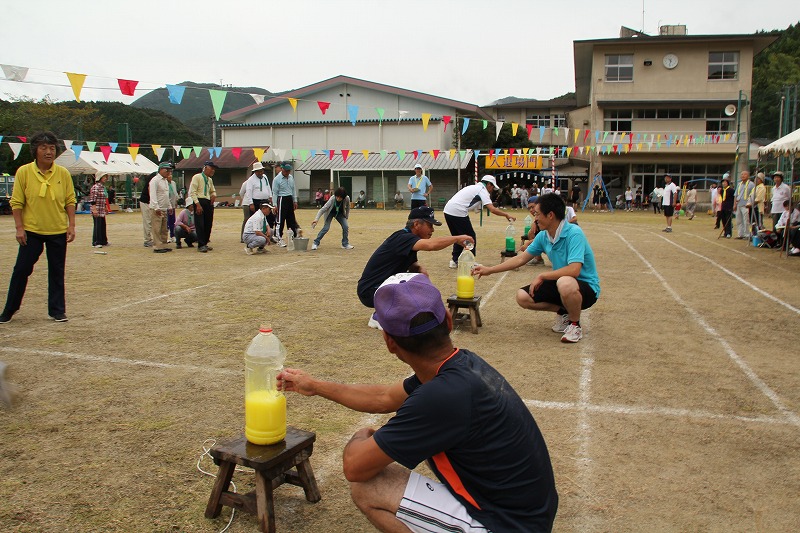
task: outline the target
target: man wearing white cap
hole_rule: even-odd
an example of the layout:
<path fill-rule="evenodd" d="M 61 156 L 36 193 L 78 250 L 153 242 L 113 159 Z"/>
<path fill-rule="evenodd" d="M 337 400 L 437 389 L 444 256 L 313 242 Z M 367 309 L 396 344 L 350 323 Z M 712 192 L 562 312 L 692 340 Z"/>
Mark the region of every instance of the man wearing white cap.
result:
<path fill-rule="evenodd" d="M 469 217 L 469 210 L 479 210 L 484 206 L 493 214 L 504 217 L 510 222 L 517 220 L 513 216 L 495 207 L 492 202 L 490 193 L 498 187 L 494 175 L 484 175 L 479 183 L 467 186 L 458 191 L 446 204 L 443 210 L 447 225 L 452 235 L 466 234 L 476 239 L 476 235 Z M 453 244 L 452 256 L 449 266 L 451 268 L 457 268 L 457 260 L 463 249 L 461 243 Z M 472 253 L 477 254 L 477 240 Z"/>
<path fill-rule="evenodd" d="M 149 187 L 151 219 L 151 234 L 153 242 L 153 253 L 165 253 L 172 250 L 167 245 L 168 238 L 167 223 L 168 211 L 173 208 L 170 199 L 170 190 L 168 177 L 171 178 L 174 166 L 169 162 L 164 162 L 159 165 L 158 173 L 150 180 Z"/>
<path fill-rule="evenodd" d="M 259 162 L 254 162 L 252 169 L 253 173 L 244 183 L 243 187 L 244 191 L 242 203 L 244 218 L 242 226 L 242 234 L 244 231 L 244 227 L 248 219 L 258 211 L 262 202 L 271 203 L 272 197 L 272 191 L 269 180 L 265 173 L 263 165 Z"/>
<path fill-rule="evenodd" d="M 90 190 L 89 195 L 90 210 L 93 218 L 93 226 L 92 247 L 101 248 L 108 245 L 106 227 L 107 197 L 104 185 L 108 178 L 107 172 L 101 170 L 96 173 L 93 185 Z"/>
<path fill-rule="evenodd" d="M 316 379 L 300 369 L 286 368 L 278 376 L 279 389 L 309 396 L 320 396 L 353 410 L 368 413 L 392 413 L 393 417 L 379 428 L 367 427 L 357 430 L 344 448 L 342 466 L 355 504 L 378 531 L 454 532 L 551 532 L 559 501 L 547 445 L 528 407 L 498 370 L 472 351 L 455 347 L 450 336 L 453 318 L 445 308 L 441 294 L 425 275 L 405 273 L 390 277 L 375 292 L 376 314 L 387 350 L 412 369 L 412 376 L 390 384 L 343 384 Z M 436 479 L 414 472 L 415 467 L 425 461 Z"/>
<path fill-rule="evenodd" d="M 256 212 L 248 219 L 243 232 L 242 239 L 245 245 L 244 250 L 247 255 L 252 255 L 257 252 L 261 253 L 265 252 L 265 247 L 269 244 L 271 233 L 271 229 L 267 217 L 272 209 L 272 205 L 267 202 L 262 202 Z"/>
<path fill-rule="evenodd" d="M 415 175 L 409 178 L 408 189 L 411 193 L 411 209 L 422 206 L 429 205 L 428 200 L 433 188 L 432 184 L 429 178 L 423 174 L 423 168 L 421 164 L 417 163 L 414 168 Z"/>
<path fill-rule="evenodd" d="M 773 175 L 774 186 L 772 190 L 772 195 L 771 214 L 773 222 L 773 231 L 777 227 L 778 221 L 785 210 L 784 202 L 791 199 L 791 188 L 783 182 L 783 172 L 777 170 Z"/>

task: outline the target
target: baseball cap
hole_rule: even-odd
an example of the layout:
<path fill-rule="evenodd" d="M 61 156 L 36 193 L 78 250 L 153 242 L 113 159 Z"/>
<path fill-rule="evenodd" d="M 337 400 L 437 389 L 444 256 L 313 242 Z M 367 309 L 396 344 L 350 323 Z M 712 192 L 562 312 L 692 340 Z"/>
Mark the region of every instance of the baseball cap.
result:
<path fill-rule="evenodd" d="M 424 274 L 414 273 L 400 273 L 390 277 L 380 285 L 374 296 L 375 312 L 376 319 L 386 333 L 400 337 L 408 337 L 418 335 L 429 331 L 442 323 L 445 319 L 446 313 L 440 292 L 436 288 Z M 425 323 L 412 327 L 410 322 L 421 313 L 432 313 L 435 318 Z"/>
<path fill-rule="evenodd" d="M 417 163 L 416 165 L 415 163 L 414 169 L 418 169 L 417 168 L 421 169 L 424 167 L 421 164 Z"/>
<path fill-rule="evenodd" d="M 419 219 L 423 220 L 432 224 L 436 226 L 440 226 L 443 224 L 434 218 L 434 211 L 431 207 L 425 206 L 421 206 L 415 208 L 411 210 L 409 215 L 408 220 Z"/>
<path fill-rule="evenodd" d="M 290 163 L 286 162 L 285 162 L 281 164 L 281 168 L 285 170 L 292 170 L 292 166 Z"/>
<path fill-rule="evenodd" d="M 204 166 L 208 166 L 216 169 L 219 168 L 217 164 L 212 161 L 206 161 L 204 164 Z"/>
<path fill-rule="evenodd" d="M 259 208 L 267 207 L 271 209 L 274 209 L 274 207 L 270 204 L 267 202 L 262 202 Z"/>
<path fill-rule="evenodd" d="M 497 189 L 497 185 L 495 177 L 491 175 L 484 175 L 481 179 L 482 183 L 483 182 L 491 183 Z"/>
<path fill-rule="evenodd" d="M 171 162 L 163 162 L 159 164 L 158 169 L 173 169 L 175 168 L 173 163 Z"/>

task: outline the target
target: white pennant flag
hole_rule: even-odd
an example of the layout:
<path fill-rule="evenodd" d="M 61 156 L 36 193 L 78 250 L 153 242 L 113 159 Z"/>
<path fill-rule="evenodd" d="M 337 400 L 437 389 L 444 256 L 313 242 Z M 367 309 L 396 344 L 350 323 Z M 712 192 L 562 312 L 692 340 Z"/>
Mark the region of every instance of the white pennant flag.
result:
<path fill-rule="evenodd" d="M 277 161 L 284 161 L 286 150 L 284 149 L 273 148 L 272 151 L 275 157 L 276 162 Z"/>
<path fill-rule="evenodd" d="M 173 145 L 172 147 L 175 152 L 176 157 L 179 156 L 180 156 L 182 146 L 178 145 Z"/>
<path fill-rule="evenodd" d="M 66 151 L 67 150 L 70 150 L 74 141 L 72 140 L 66 140 L 65 138 L 64 142 Z"/>
<path fill-rule="evenodd" d="M 259 105 L 263 103 L 265 99 L 265 95 L 255 94 L 250 93 L 252 94 L 249 95 L 254 99 L 255 103 L 255 104 Z"/>
<path fill-rule="evenodd" d="M 12 151 L 14 155 L 14 159 L 18 158 L 23 143 L 13 143 L 9 142 L 8 144 Z"/>
<path fill-rule="evenodd" d="M 410 112 L 406 110 L 399 110 L 398 113 L 398 124 L 402 118 L 407 114 Z"/>
<path fill-rule="evenodd" d="M 160 161 L 162 159 L 166 149 L 165 147 L 160 147 L 156 152 L 157 156 L 157 160 Z"/>
<path fill-rule="evenodd" d="M 499 135 L 505 122 L 501 121 L 497 121 L 496 124 L 496 141 L 498 137 L 499 139 Z"/>
<path fill-rule="evenodd" d="M 0 65 L 5 76 L 7 80 L 16 81 L 22 81 L 27 77 L 28 67 L 23 67 L 8 65 Z"/>

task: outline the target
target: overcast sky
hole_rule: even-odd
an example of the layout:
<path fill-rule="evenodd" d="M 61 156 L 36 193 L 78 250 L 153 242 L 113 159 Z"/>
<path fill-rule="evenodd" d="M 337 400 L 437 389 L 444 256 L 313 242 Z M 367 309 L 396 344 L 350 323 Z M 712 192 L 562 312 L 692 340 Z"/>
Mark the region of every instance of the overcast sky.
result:
<path fill-rule="evenodd" d="M 28 83 L 10 82 L 0 73 L 0 98 L 28 97 L 38 99 L 46 95 L 55 100 L 74 100 L 65 72 L 87 74 L 81 100 L 119 100 L 127 103 L 136 98 L 122 96 L 115 79 L 139 80 L 136 97 L 161 86 L 189 81 L 261 87 L 273 92 L 296 89 L 340 74 L 483 106 L 506 96 L 549 99 L 574 90 L 573 40 L 616 38 L 622 25 L 656 36 L 660 24 L 686 24 L 691 35 L 722 34 L 749 34 L 761 30 L 783 29 L 800 21 L 800 3 L 788 0 L 728 0 L 722 3 L 705 0 L 564 0 L 552 3 L 532 0 L 283 0 L 233 0 L 217 2 L 198 0 L 79 1 L 39 0 L 33 3 L 3 0 L 1 64 L 29 67 Z"/>

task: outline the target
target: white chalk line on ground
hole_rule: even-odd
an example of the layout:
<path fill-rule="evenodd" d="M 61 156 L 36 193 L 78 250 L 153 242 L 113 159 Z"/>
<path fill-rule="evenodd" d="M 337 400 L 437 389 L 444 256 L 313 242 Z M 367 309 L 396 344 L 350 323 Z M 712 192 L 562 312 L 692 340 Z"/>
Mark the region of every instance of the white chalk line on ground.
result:
<path fill-rule="evenodd" d="M 576 464 L 578 489 L 583 491 L 584 496 L 594 499 L 593 470 L 593 462 L 590 452 L 590 448 L 593 432 L 589 416 L 591 401 L 591 385 L 594 362 L 594 344 L 590 338 L 585 337 L 579 342 L 578 351 L 581 358 L 580 362 L 581 370 L 578 386 L 578 410 L 577 433 L 578 443 L 576 455 Z M 592 512 L 584 503 L 578 511 L 577 521 L 579 531 L 593 531 L 597 529 L 598 514 Z M 581 317 L 582 328 L 588 329 L 589 323 L 588 312 L 582 312 Z"/>
<path fill-rule="evenodd" d="M 796 273 L 796 271 L 784 268 L 767 261 L 754 257 L 750 254 L 744 252 L 724 245 L 720 243 L 692 233 L 685 233 L 685 235 L 704 241 L 714 246 L 716 246 L 733 253 L 739 254 L 746 257 L 751 260 L 765 265 L 771 269 L 769 270 L 779 270 L 788 273 Z M 770 249 L 766 251 L 774 253 L 775 251 Z"/>
<path fill-rule="evenodd" d="M 698 312 L 687 304 L 667 282 L 666 280 L 636 248 L 621 235 L 613 230 L 608 230 L 613 233 L 629 247 L 658 279 L 665 289 L 673 298 L 710 336 L 720 343 L 729 357 L 742 371 L 755 387 L 759 389 L 787 419 L 792 425 L 800 426 L 800 417 L 786 406 L 775 392 L 764 382 L 734 350 L 726 340 L 711 326 L 705 320 Z M 678 246 L 686 251 L 699 256 L 699 254 Z M 751 285 L 745 281 L 740 280 L 746 284 Z M 734 273 L 729 274 L 738 277 Z"/>
<path fill-rule="evenodd" d="M 787 308 L 796 314 L 800 314 L 800 309 L 770 294 L 744 279 L 730 270 L 709 258 L 682 246 L 661 235 L 656 235 L 666 242 L 680 249 L 685 252 L 695 256 L 713 265 L 749 288 L 767 298 Z M 619 237 L 625 241 L 628 246 L 631 246 L 622 236 L 614 232 Z"/>

